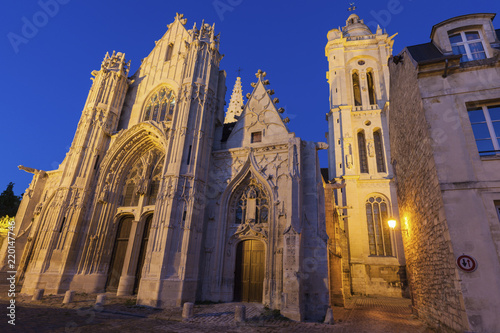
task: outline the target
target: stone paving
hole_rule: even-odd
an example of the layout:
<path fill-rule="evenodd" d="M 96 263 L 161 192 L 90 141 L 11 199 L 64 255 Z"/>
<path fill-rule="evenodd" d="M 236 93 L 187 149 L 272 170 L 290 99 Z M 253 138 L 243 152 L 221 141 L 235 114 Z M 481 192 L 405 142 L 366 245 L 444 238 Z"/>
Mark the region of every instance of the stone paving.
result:
<path fill-rule="evenodd" d="M 398 332 L 417 333 L 435 332 L 413 316 L 409 307 L 410 301 L 406 299 L 379 297 L 354 297 L 346 300 L 346 308 L 334 307 L 333 312 L 335 321 L 335 325 L 307 322 L 295 322 L 281 316 L 279 312 L 265 308 L 262 304 L 252 303 L 242 303 L 194 304 L 194 318 L 182 321 L 182 308 L 175 307 L 164 309 L 136 306 L 134 297 L 118 297 L 112 294 L 107 294 L 107 299 L 103 306 L 95 306 L 96 294 L 76 294 L 72 303 L 62 306 L 63 295 L 45 295 L 41 301 L 31 301 L 31 296 L 18 294 L 16 298 L 16 326 L 8 325 L 6 315 L 8 300 L 3 292 L 0 299 L 1 318 L 0 332 L 109 332 L 148 332 L 152 331 L 173 332 L 292 332 L 307 333 L 311 332 L 360 333 Z M 247 321 L 239 324 L 234 322 L 234 311 L 237 304 L 245 304 Z"/>

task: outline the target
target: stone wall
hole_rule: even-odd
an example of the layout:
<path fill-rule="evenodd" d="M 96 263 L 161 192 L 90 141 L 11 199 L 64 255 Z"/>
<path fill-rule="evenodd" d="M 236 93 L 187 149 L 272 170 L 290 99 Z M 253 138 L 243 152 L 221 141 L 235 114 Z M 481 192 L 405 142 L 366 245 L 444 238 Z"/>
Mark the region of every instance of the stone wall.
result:
<path fill-rule="evenodd" d="M 468 324 L 464 314 L 464 304 L 450 238 L 433 152 L 433 145 L 419 90 L 416 69 L 409 56 L 404 52 L 402 62 L 395 64 L 389 60 L 389 67 L 391 75 L 390 93 L 391 97 L 391 109 L 389 119 L 390 144 L 397 183 L 397 193 L 399 204 L 400 219 L 403 236 L 413 307 L 417 314 L 432 325 L 447 330 L 463 331 L 468 329 Z"/>

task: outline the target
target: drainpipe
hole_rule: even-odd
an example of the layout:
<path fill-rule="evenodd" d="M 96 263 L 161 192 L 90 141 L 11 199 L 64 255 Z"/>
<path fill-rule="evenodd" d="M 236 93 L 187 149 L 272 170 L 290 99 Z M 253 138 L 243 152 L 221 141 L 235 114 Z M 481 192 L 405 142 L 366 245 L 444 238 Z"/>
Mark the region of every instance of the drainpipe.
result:
<path fill-rule="evenodd" d="M 445 59 L 445 65 L 444 74 L 441 76 L 444 78 L 448 77 L 447 76 L 448 64 L 449 60 L 447 59 Z"/>

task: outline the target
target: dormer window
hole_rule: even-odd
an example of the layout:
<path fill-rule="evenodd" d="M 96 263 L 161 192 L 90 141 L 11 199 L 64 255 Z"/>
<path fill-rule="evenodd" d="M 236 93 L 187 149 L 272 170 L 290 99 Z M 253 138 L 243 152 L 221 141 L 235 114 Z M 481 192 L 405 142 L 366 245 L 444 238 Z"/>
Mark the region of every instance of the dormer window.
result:
<path fill-rule="evenodd" d="M 448 36 L 452 47 L 453 54 L 458 55 L 462 55 L 461 62 L 465 62 L 474 60 L 485 59 L 486 55 L 482 39 L 478 31 L 463 31 Z"/>

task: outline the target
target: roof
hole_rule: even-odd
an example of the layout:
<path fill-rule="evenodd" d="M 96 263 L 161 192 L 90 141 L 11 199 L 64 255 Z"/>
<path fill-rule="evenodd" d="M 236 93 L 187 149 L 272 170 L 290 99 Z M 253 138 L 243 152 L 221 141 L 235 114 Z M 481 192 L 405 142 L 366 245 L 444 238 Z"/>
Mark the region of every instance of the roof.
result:
<path fill-rule="evenodd" d="M 500 40 L 500 29 L 496 29 L 495 31 L 497 36 L 497 39 Z"/>
<path fill-rule="evenodd" d="M 445 25 L 453 22 L 458 21 L 469 19 L 474 19 L 487 18 L 491 20 L 495 18 L 496 14 L 494 13 L 475 13 L 473 14 L 469 14 L 457 16 L 446 20 L 439 23 L 433 26 L 431 31 L 430 38 L 433 39 L 433 37 L 437 29 Z"/>
<path fill-rule="evenodd" d="M 233 129 L 236 124 L 236 122 L 231 122 L 233 123 L 224 123 L 223 126 L 223 130 L 221 142 L 226 142 L 230 135 Z"/>
<path fill-rule="evenodd" d="M 328 172 L 328 168 L 321 168 L 320 171 L 322 176 L 325 183 L 328 183 L 329 179 Z"/>
<path fill-rule="evenodd" d="M 428 42 L 430 43 L 420 44 L 416 45 L 407 47 L 408 52 L 409 52 L 414 60 L 418 62 L 427 61 L 442 58 L 443 55 L 432 42 Z"/>

